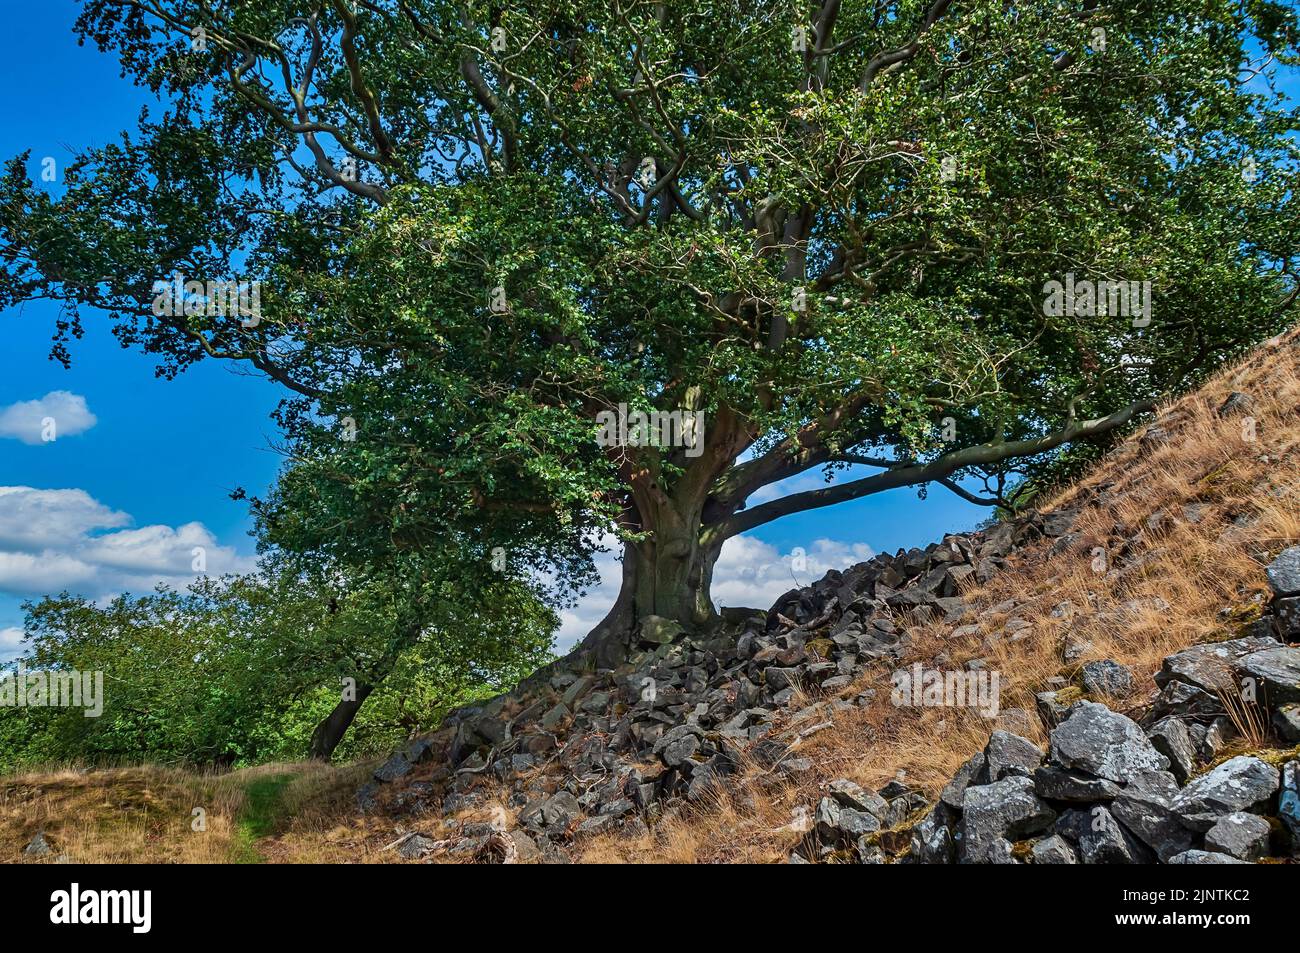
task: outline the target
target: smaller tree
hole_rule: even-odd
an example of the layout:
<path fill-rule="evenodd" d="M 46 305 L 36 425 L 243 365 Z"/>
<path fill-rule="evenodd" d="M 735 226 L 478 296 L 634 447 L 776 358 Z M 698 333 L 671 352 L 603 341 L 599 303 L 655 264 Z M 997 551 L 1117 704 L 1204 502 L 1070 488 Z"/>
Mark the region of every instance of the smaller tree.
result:
<path fill-rule="evenodd" d="M 353 755 L 383 750 L 401 742 L 429 718 L 510 684 L 545 661 L 555 618 L 520 587 L 502 583 L 481 612 L 459 621 L 452 637 L 437 637 L 438 612 L 416 618 L 415 607 L 374 580 L 341 588 L 318 573 L 291 572 L 285 560 L 270 558 L 259 574 L 200 580 L 184 592 L 163 588 L 144 596 L 121 595 L 104 607 L 66 593 L 27 606 L 28 647 L 19 662 L 30 672 L 103 672 L 103 712 L 87 718 L 82 708 L 9 708 L 0 715 L 0 763 L 7 767 L 65 761 L 105 763 L 146 760 L 227 766 L 304 756 L 331 758 L 356 719 L 359 731 L 344 750 Z"/>

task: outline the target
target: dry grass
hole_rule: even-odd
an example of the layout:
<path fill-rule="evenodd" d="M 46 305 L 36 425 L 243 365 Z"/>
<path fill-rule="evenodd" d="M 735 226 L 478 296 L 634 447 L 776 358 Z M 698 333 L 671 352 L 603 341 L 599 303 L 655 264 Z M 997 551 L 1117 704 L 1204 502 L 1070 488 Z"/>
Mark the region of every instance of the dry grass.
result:
<path fill-rule="evenodd" d="M 1271 342 L 1197 391 L 1162 409 L 1160 424 L 1172 438 L 1162 446 L 1141 446 L 1141 430 L 1115 450 L 1092 475 L 1056 496 L 1043 507 L 1083 506 L 1073 545 L 1051 559 L 1044 558 L 1049 543 L 1019 554 L 1008 571 L 968 594 L 981 617 L 981 632 L 954 640 L 955 625 L 935 623 L 913 628 L 908 664 L 915 660 L 952 670 L 977 657 L 999 674 L 1003 717 L 1014 707 L 1034 713 L 1034 697 L 1054 676 L 1075 680 L 1081 664 L 1109 657 L 1133 668 L 1138 688 L 1128 699 L 1098 698 L 1115 708 L 1138 716 L 1156 691 L 1151 679 L 1165 655 L 1198 642 L 1235 636 L 1241 624 L 1256 617 L 1267 593 L 1263 567 L 1275 552 L 1300 539 L 1300 345 L 1295 333 Z M 808 738 L 797 752 L 815 765 L 799 782 L 772 787 L 768 772 L 748 768 L 715 806 L 667 817 L 648 836 L 596 838 L 579 847 L 586 862 L 770 862 L 782 860 L 799 840 L 798 819 L 810 813 L 825 783 L 841 777 L 875 788 L 896 777 L 933 797 L 963 762 L 982 747 L 995 724 L 967 708 L 897 708 L 890 702 L 890 668 L 881 667 L 843 693 L 844 697 L 871 687 L 878 693 L 872 706 L 837 716 L 835 727 Z M 1233 752 L 1268 746 L 1267 727 L 1249 705 L 1230 708 L 1242 735 Z M 1233 389 L 1253 394 L 1254 440 L 1241 417 L 1221 419 L 1215 411 Z M 1062 660 L 1066 637 L 1091 644 L 1071 665 Z M 1012 618 L 1030 623 L 1026 637 L 1007 638 L 1002 628 Z M 1035 742 L 1047 741 L 1037 717 L 1030 717 Z"/>
<path fill-rule="evenodd" d="M 0 781 L 0 859 L 5 862 L 150 863 L 212 863 L 362 859 L 368 851 L 355 848 L 350 855 L 348 840 L 330 837 L 351 812 L 351 796 L 373 763 L 339 767 L 309 762 L 267 765 L 228 773 L 206 773 L 155 765 L 92 770 L 71 768 L 10 776 Z M 334 844 L 330 857 L 324 849 L 287 853 L 278 844 L 283 837 L 301 837 L 305 845 Z M 24 856 L 23 848 L 42 831 L 54 850 L 40 858 Z M 204 830 L 194 830 L 195 808 L 203 810 Z M 365 838 L 354 838 L 365 847 Z"/>

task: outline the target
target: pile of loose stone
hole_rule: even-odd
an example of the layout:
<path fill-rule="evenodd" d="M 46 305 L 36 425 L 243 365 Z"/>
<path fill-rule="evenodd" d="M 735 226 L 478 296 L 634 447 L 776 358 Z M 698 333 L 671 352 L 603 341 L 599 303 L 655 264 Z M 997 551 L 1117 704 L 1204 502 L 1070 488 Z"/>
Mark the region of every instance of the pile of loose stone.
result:
<path fill-rule="evenodd" d="M 1166 657 L 1155 679 L 1160 692 L 1139 722 L 1086 699 L 1064 706 L 1055 691 L 1039 695 L 1039 714 L 1051 731 L 1047 753 L 1020 736 L 996 730 L 985 748 L 965 764 L 912 833 L 903 861 L 918 863 L 1237 863 L 1300 855 L 1300 749 L 1277 748 L 1218 761 L 1221 750 L 1234 739 L 1244 712 L 1256 712 L 1257 728 L 1269 730 L 1276 745 L 1300 743 L 1300 645 L 1300 606 L 1300 546 L 1284 551 L 1267 569 L 1274 597 L 1266 612 L 1239 638 L 1194 646 Z M 819 807 L 817 852 L 851 843 L 864 861 L 885 859 L 878 840 L 820 821 L 846 802 L 838 793 Z"/>
<path fill-rule="evenodd" d="M 452 714 L 438 731 L 415 740 L 384 763 L 358 795 L 362 808 L 401 816 L 442 818 L 439 834 L 410 833 L 391 846 L 409 859 L 445 851 L 499 862 L 566 861 L 568 847 L 593 833 L 643 833 L 662 816 L 707 798 L 746 758 L 768 768 L 776 785 L 815 768 L 799 751 L 802 740 L 832 725 L 838 713 L 870 703 L 874 690 L 853 691 L 869 667 L 891 670 L 910 648 L 904 619 L 971 622 L 959 589 L 989 580 L 1018 548 L 1043 539 L 1047 558 L 1090 545 L 1072 531 L 1078 510 L 1030 517 L 907 552 L 880 556 L 783 595 L 767 613 L 743 610 L 710 634 L 685 633 L 663 619 L 645 619 L 626 663 L 615 670 L 586 670 L 578 658 L 562 659 L 507 694 Z M 845 779 L 828 784 L 819 803 L 790 829 L 806 831 L 790 862 L 941 863 L 1226 863 L 1295 855 L 1300 845 L 1300 752 L 1276 749 L 1220 761 L 1244 711 L 1254 712 L 1278 744 L 1300 743 L 1300 551 L 1300 550 L 1284 551 L 1267 570 L 1274 599 L 1236 638 L 1191 647 L 1167 657 L 1155 679 L 1159 691 L 1137 721 L 1088 699 L 1061 677 L 1037 696 L 1037 711 L 1004 710 L 998 724 L 1009 729 L 1037 717 L 1051 734 L 1047 752 L 1012 730 L 994 730 L 985 749 L 968 760 L 934 804 L 897 780 L 872 793 Z M 1084 692 L 1120 698 L 1133 693 L 1134 675 L 1116 662 L 1098 659 L 1078 668 Z M 452 815 L 485 807 L 505 791 L 517 824 L 455 821 Z M 999 619 L 1000 638 L 1019 638 L 1015 606 L 993 606 L 981 615 Z M 1062 657 L 1071 664 L 1090 648 L 1066 633 Z M 1109 611 L 1120 615 L 1149 608 L 1134 601 Z M 1121 576 L 1142 556 L 1111 567 Z"/>
<path fill-rule="evenodd" d="M 910 642 L 898 619 L 960 618 L 966 607 L 958 592 L 970 583 L 983 583 L 1005 566 L 1008 555 L 1029 542 L 1067 534 L 1076 514 L 1061 511 L 997 524 L 986 532 L 951 536 L 926 548 L 881 555 L 783 595 L 768 612 L 727 610 L 724 625 L 710 634 L 688 634 L 666 620 L 651 617 L 642 623 L 627 662 L 615 670 L 584 670 L 580 659 L 560 660 L 502 697 L 453 713 L 436 732 L 413 741 L 383 764 L 357 796 L 362 809 L 401 814 L 453 814 L 481 806 L 505 787 L 520 826 L 506 837 L 521 856 L 563 860 L 562 847 L 578 837 L 617 830 L 637 832 L 683 802 L 697 802 L 736 769 L 743 755 L 771 768 L 772 779 L 788 778 L 813 767 L 795 751 L 801 740 L 831 725 L 837 712 L 869 703 L 873 692 L 853 693 L 851 686 L 870 665 L 894 666 Z M 435 849 L 502 855 L 500 824 L 467 824 L 447 838 L 411 837 L 399 845 L 404 855 L 416 857 Z M 926 802 L 917 795 L 890 789 L 895 814 L 915 811 Z"/>

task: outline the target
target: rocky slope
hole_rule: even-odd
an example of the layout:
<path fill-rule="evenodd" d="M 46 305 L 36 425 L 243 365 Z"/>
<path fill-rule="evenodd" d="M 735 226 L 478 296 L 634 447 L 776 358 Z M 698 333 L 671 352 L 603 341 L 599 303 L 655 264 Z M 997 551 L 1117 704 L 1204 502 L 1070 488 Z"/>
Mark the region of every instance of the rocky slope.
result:
<path fill-rule="evenodd" d="M 767 613 L 757 612 L 704 637 L 689 636 L 652 617 L 641 629 L 642 651 L 617 671 L 573 671 L 563 659 L 520 688 L 489 703 L 452 714 L 438 732 L 417 739 L 382 765 L 359 797 L 364 807 L 377 806 L 381 786 L 406 779 L 424 761 L 438 767 L 404 786 L 387 803 L 396 811 L 457 813 L 478 806 L 498 791 L 490 782 L 508 786 L 507 804 L 530 839 L 551 854 L 574 837 L 645 825 L 676 799 L 700 803 L 748 757 L 779 775 L 808 769 L 793 753 L 799 741 L 830 726 L 834 713 L 872 700 L 876 691 L 849 692 L 856 678 L 882 664 L 892 666 L 905 656 L 910 640 L 898 620 L 960 619 L 968 608 L 957 592 L 970 582 L 984 582 L 1004 566 L 1006 557 L 1026 540 L 1062 536 L 1072 522 L 1069 512 L 1003 523 L 984 533 L 948 537 L 925 548 L 879 556 L 844 571 L 832 571 L 812 586 L 787 592 Z M 485 826 L 456 846 L 465 852 L 481 849 L 491 832 Z"/>
<path fill-rule="evenodd" d="M 913 832 L 905 860 L 918 863 L 1138 863 L 1221 864 L 1300 856 L 1300 749 L 1217 759 L 1228 742 L 1252 728 L 1272 731 L 1280 743 L 1300 743 L 1300 644 L 1300 547 L 1289 547 L 1270 565 L 1267 576 L 1275 594 L 1270 607 L 1238 638 L 1196 645 L 1166 657 L 1155 679 L 1162 689 L 1139 723 L 1094 701 L 1078 700 L 1066 707 L 1058 690 L 1039 695 L 1038 714 L 1051 729 L 1047 753 L 1023 736 L 994 730 L 986 747 L 963 766 Z M 878 843 L 844 820 L 845 812 L 861 808 L 835 791 L 818 805 L 817 839 L 806 852 L 815 855 L 853 838 L 852 847 L 863 860 L 884 858 Z M 1107 660 L 1083 666 L 1085 686 L 1090 675 L 1131 684 L 1130 672 Z M 1269 721 L 1250 726 L 1248 712 Z M 876 811 L 877 829 L 887 820 Z"/>
<path fill-rule="evenodd" d="M 502 860 L 673 859 L 905 862 L 1199 862 L 1291 856 L 1296 847 L 1298 654 L 1300 601 L 1291 590 L 1300 526 L 1292 493 L 1300 492 L 1300 352 L 1292 334 L 1174 404 L 1041 514 L 864 563 L 784 595 L 768 612 L 729 612 L 723 629 L 700 637 L 651 619 L 641 628 L 642 652 L 616 671 L 577 671 L 560 662 L 486 705 L 462 711 L 385 762 L 358 797 L 364 810 L 401 830 L 389 847 L 405 858 Z M 983 692 L 973 705 L 898 687 L 909 674 Z"/>

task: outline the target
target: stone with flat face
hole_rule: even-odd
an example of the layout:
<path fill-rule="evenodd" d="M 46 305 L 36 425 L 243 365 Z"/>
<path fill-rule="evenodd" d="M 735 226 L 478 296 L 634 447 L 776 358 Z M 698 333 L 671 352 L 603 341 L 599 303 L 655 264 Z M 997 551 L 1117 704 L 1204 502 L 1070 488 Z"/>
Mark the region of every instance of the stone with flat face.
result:
<path fill-rule="evenodd" d="M 1032 779 L 1021 776 L 1011 776 L 993 784 L 967 787 L 963 800 L 963 813 L 960 823 L 961 837 L 959 843 L 961 859 L 968 863 L 996 863 L 999 841 L 1013 840 L 1048 829 L 1056 818 L 1055 812 L 1035 794 Z"/>
<path fill-rule="evenodd" d="M 1258 683 L 1261 699 L 1269 708 L 1288 703 L 1300 702 L 1300 647 L 1278 645 L 1244 657 L 1238 663 L 1238 674 L 1245 678 L 1253 679 Z"/>
<path fill-rule="evenodd" d="M 1195 645 L 1166 657 L 1159 672 L 1155 676 L 1156 684 L 1162 687 L 1174 680 L 1196 687 L 1214 695 L 1235 688 L 1234 665 L 1245 656 L 1279 646 L 1275 640 L 1261 637 L 1247 637 L 1220 642 Z"/>
<path fill-rule="evenodd" d="M 1293 546 L 1283 551 L 1267 568 L 1267 578 L 1276 596 L 1283 597 L 1300 594 L 1300 546 Z"/>
<path fill-rule="evenodd" d="M 1242 861 L 1256 861 L 1267 855 L 1270 831 L 1269 823 L 1257 815 L 1241 812 L 1235 812 L 1221 818 L 1205 835 L 1205 849 L 1223 853 Z"/>
<path fill-rule="evenodd" d="M 1237 812 L 1258 813 L 1266 807 L 1279 787 L 1279 771 L 1260 759 L 1252 756 L 1240 756 L 1230 759 L 1207 773 L 1193 780 L 1172 799 L 1171 808 L 1187 828 L 1204 832 L 1212 828 L 1222 816 Z"/>
<path fill-rule="evenodd" d="M 1136 722 L 1099 704 L 1081 701 L 1070 710 L 1069 716 L 1051 732 L 1050 760 L 1061 766 L 1120 783 L 1124 782 L 1137 771 L 1146 770 L 1162 771 L 1168 769 L 1168 760 L 1155 749 Z"/>

